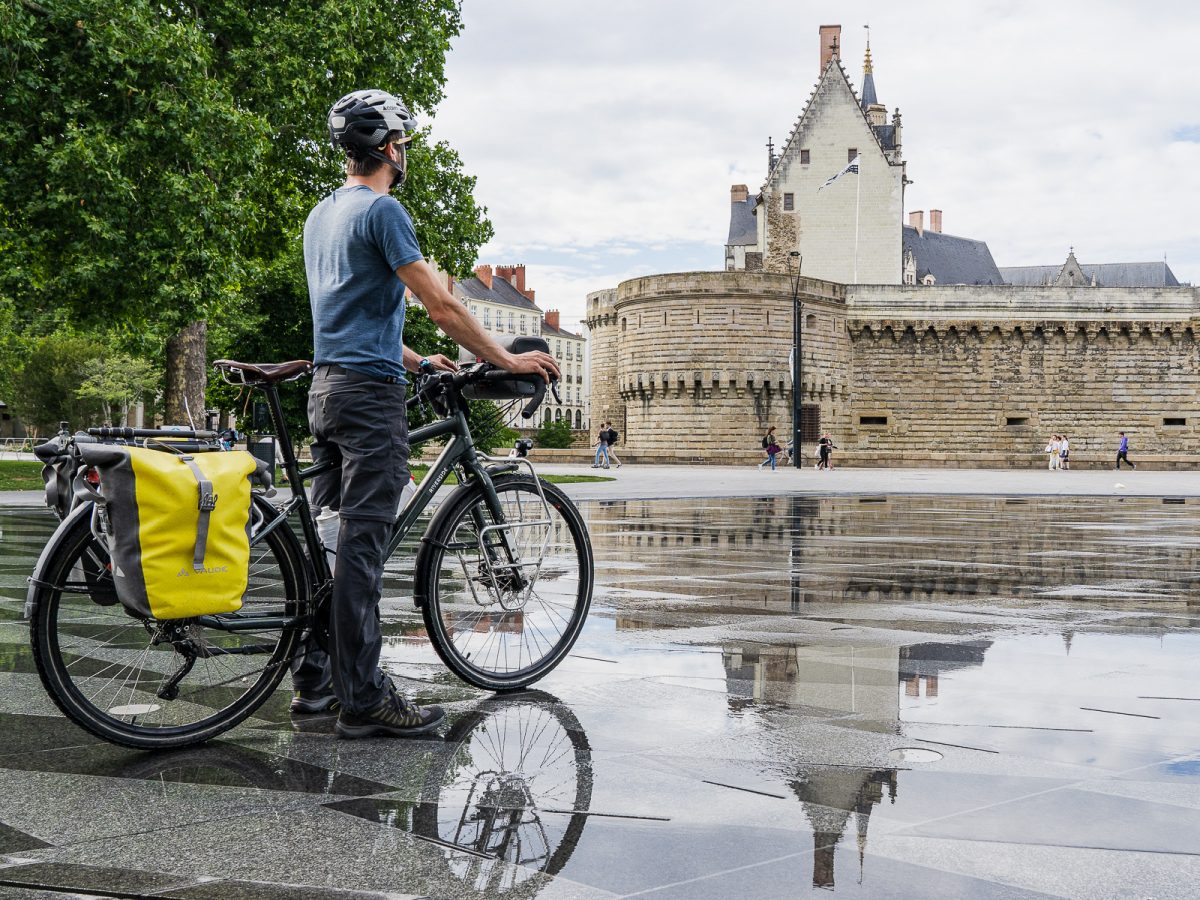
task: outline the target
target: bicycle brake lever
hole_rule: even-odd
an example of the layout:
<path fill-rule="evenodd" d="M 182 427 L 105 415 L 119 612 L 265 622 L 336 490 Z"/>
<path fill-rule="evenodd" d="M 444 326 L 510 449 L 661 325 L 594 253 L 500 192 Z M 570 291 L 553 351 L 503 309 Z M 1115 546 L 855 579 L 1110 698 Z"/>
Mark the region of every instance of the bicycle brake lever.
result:
<path fill-rule="evenodd" d="M 550 389 L 556 402 L 561 405 L 562 401 L 559 391 L 559 379 L 555 379 L 550 382 Z"/>

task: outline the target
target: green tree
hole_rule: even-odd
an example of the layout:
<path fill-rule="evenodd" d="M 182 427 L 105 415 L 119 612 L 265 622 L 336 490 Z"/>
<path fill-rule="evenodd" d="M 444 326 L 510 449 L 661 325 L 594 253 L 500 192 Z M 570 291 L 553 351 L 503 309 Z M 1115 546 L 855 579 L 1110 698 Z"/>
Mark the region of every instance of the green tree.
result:
<path fill-rule="evenodd" d="M 566 419 L 557 421 L 545 421 L 539 426 L 535 435 L 536 446 L 550 448 L 569 448 L 573 442 L 573 434 L 570 424 Z"/>
<path fill-rule="evenodd" d="M 124 354 L 114 354 L 89 362 L 85 367 L 86 378 L 75 393 L 81 399 L 97 401 L 101 406 L 104 421 L 108 424 L 120 425 L 126 422 L 131 405 L 143 399 L 157 385 L 158 377 L 150 362 Z"/>
<path fill-rule="evenodd" d="M 12 394 L 8 402 L 16 416 L 21 419 L 33 435 L 54 433 L 60 421 L 68 421 L 73 428 L 83 428 L 93 423 L 99 416 L 100 404 L 93 399 L 79 396 L 79 389 L 88 376 L 89 367 L 98 361 L 104 350 L 103 345 L 91 338 L 71 334 L 55 333 L 32 342 L 23 365 L 12 377 Z"/>
<path fill-rule="evenodd" d="M 52 308 L 64 308 L 75 323 L 122 323 L 165 365 L 165 417 L 174 422 L 203 407 L 209 332 L 240 316 L 278 325 L 305 305 L 297 294 L 277 295 L 263 287 L 279 279 L 279 268 L 299 267 L 299 234 L 308 208 L 342 178 L 339 159 L 325 139 L 325 113 L 334 98 L 355 89 L 374 85 L 402 93 L 418 115 L 431 112 L 442 97 L 445 53 L 462 24 L 456 0 L 317 0 L 302 4 L 279 0 L 129 0 L 116 4 L 103 0 L 9 0 L 0 4 L 0 196 L 0 296 L 10 296 L 26 321 Z M 403 193 L 425 250 L 452 271 L 465 272 L 491 230 L 452 149 L 419 136 L 412 151 L 413 180 Z"/>

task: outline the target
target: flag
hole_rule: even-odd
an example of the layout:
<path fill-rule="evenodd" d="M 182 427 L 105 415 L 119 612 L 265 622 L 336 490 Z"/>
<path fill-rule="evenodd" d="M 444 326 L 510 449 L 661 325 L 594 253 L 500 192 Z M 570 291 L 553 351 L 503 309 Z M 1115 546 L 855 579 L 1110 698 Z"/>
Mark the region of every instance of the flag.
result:
<path fill-rule="evenodd" d="M 832 184 L 846 173 L 859 174 L 859 157 L 857 154 L 847 165 L 847 166 L 826 181 L 818 190 L 819 191 Z"/>

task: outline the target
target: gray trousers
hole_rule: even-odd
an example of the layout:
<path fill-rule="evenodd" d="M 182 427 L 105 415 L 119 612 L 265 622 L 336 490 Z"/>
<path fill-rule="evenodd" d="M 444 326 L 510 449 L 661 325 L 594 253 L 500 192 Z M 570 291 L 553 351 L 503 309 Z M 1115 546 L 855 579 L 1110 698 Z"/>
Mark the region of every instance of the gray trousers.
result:
<path fill-rule="evenodd" d="M 385 556 L 402 488 L 409 479 L 405 386 L 389 384 L 347 370 L 337 374 L 323 365 L 316 370 L 308 402 L 309 425 L 316 442 L 313 447 L 313 463 L 329 460 L 338 463 L 339 468 L 314 480 L 310 494 L 312 505 L 340 511 L 341 521 L 330 618 L 329 655 L 310 640 L 305 653 L 292 667 L 295 689 L 318 693 L 331 686 L 345 710 L 362 713 L 377 705 L 389 692 L 390 683 L 379 667 L 382 638 L 378 613 Z"/>

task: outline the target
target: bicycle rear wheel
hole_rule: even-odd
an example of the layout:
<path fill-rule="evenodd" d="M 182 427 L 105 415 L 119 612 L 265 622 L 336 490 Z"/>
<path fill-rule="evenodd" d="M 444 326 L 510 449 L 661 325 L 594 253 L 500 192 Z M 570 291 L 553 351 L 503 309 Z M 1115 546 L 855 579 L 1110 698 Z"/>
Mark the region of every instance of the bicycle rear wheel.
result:
<path fill-rule="evenodd" d="M 445 664 L 464 681 L 487 690 L 513 690 L 532 684 L 556 666 L 569 652 L 582 628 L 590 605 L 593 583 L 593 553 L 583 518 L 568 498 L 552 485 L 525 476 L 505 475 L 493 480 L 500 503 L 500 515 L 493 516 L 480 484 L 466 485 L 449 498 L 433 519 L 416 561 L 415 592 L 433 646 Z M 505 543 L 506 537 L 517 558 L 510 558 Z"/>
<path fill-rule="evenodd" d="M 63 523 L 54 548 L 39 563 L 32 589 L 31 640 L 35 661 L 44 686 L 59 709 L 76 724 L 107 741 L 144 750 L 191 746 L 212 738 L 244 720 L 270 696 L 287 669 L 302 636 L 301 614 L 308 611 L 308 584 L 300 549 L 287 527 L 276 528 L 251 548 L 249 584 L 239 613 L 172 621 L 143 620 L 128 612 L 117 599 L 106 549 L 90 530 L 90 504 Z M 250 630 L 229 631 L 215 624 L 248 624 L 251 616 L 263 623 Z M 269 521 L 277 514 L 265 502 L 260 508 Z"/>

